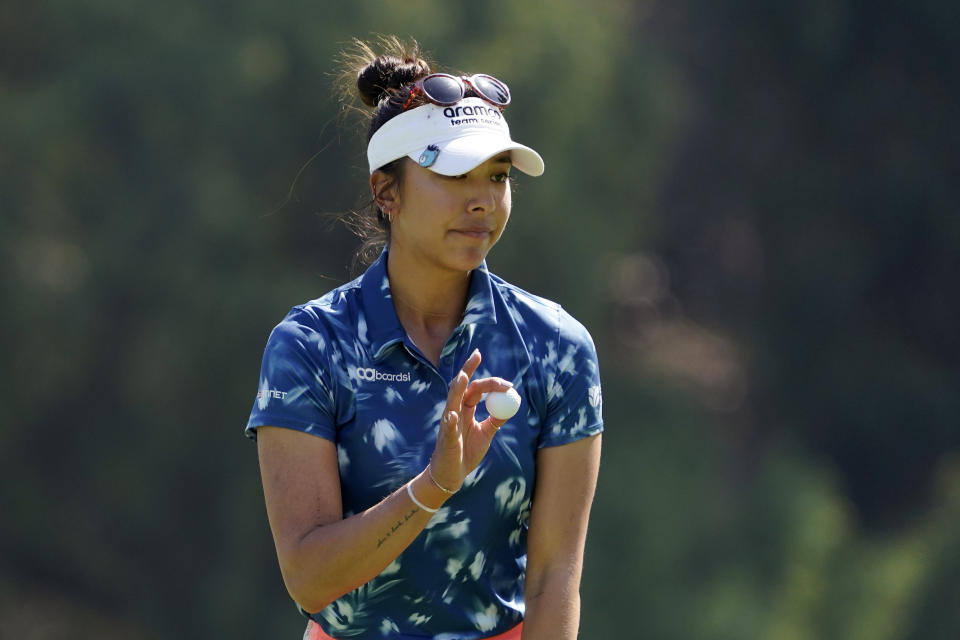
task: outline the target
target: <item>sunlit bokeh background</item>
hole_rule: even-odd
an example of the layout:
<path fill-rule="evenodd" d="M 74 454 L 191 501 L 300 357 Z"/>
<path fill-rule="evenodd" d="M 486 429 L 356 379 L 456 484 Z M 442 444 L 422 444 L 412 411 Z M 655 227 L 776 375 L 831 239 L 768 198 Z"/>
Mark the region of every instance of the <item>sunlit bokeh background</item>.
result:
<path fill-rule="evenodd" d="M 26 639 L 300 638 L 304 623 L 284 592 L 266 520 L 254 446 L 242 436 L 268 331 L 293 306 L 346 282 L 357 241 L 331 217 L 362 203 L 367 188 L 361 122 L 344 116 L 332 92 L 336 55 L 353 37 L 387 33 L 416 38 L 445 69 L 492 73 L 510 84 L 515 100 L 508 113 L 514 135 L 543 154 L 548 170 L 541 179 L 518 177 L 513 216 L 488 265 L 521 287 L 558 301 L 589 327 L 597 343 L 604 381 L 604 457 L 586 553 L 581 637 L 588 639 L 954 639 L 960 636 L 960 183 L 957 173 L 960 26 L 952 2 L 742 1 L 458 2 L 415 0 L 381 2 L 52 0 L 0 5 L 0 466 L 0 637 Z"/>

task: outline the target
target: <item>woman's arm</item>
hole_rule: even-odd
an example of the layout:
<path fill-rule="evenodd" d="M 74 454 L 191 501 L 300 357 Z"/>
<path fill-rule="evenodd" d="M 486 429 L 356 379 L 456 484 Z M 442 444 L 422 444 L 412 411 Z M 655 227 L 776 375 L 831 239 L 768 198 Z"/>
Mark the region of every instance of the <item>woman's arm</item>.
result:
<path fill-rule="evenodd" d="M 334 600 L 374 578 L 406 548 L 426 526 L 432 514 L 421 509 L 410 499 L 405 486 L 362 513 L 343 519 L 336 445 L 329 440 L 289 429 L 274 427 L 259 427 L 257 439 L 261 473 L 268 516 L 284 581 L 292 598 L 308 612 L 318 612 Z M 481 361 L 479 352 L 474 352 L 450 387 L 444 421 L 438 431 L 438 440 L 429 468 L 441 486 L 454 490 L 460 487 L 465 476 L 477 466 L 489 447 L 491 439 L 503 422 L 491 418 L 480 424 L 474 420 L 475 407 L 485 392 L 506 390 L 511 385 L 502 379 L 492 378 L 469 381 Z M 414 497 L 429 508 L 438 508 L 448 497 L 424 470 L 410 482 Z"/>
<path fill-rule="evenodd" d="M 340 596 L 372 579 L 407 547 L 426 525 L 432 514 L 417 507 L 403 488 L 364 512 L 343 520 L 336 447 L 331 441 L 285 428 L 261 427 L 258 431 L 258 451 L 267 510 L 283 578 L 291 597 L 308 612 L 316 612 Z M 422 472 L 412 480 L 412 490 L 417 499 L 433 509 L 441 506 L 447 496 Z"/>
<path fill-rule="evenodd" d="M 601 435 L 596 435 L 565 445 L 541 448 L 538 452 L 536 463 L 536 484 L 529 529 L 525 595 L 526 609 L 522 636 L 524 640 L 573 640 L 577 637 L 580 613 L 580 599 L 579 590 L 586 533 L 598 472 L 601 448 Z"/>

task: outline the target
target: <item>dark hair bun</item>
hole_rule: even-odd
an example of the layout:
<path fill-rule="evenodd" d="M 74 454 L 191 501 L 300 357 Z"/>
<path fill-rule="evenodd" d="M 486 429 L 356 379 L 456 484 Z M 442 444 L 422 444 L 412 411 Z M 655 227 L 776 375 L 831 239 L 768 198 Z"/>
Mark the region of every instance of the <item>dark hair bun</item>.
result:
<path fill-rule="evenodd" d="M 357 86 L 362 102 L 368 106 L 375 107 L 387 95 L 392 91 L 398 90 L 404 85 L 430 74 L 429 64 L 421 58 L 401 58 L 391 55 L 381 55 L 376 58 L 358 73 L 357 80 Z"/>

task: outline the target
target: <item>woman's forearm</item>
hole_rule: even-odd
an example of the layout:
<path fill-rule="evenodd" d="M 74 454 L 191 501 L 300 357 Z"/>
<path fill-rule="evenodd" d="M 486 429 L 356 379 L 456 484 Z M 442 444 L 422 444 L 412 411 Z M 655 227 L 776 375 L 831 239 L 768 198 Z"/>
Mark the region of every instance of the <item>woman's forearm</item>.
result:
<path fill-rule="evenodd" d="M 300 540 L 286 545 L 285 549 L 278 548 L 281 568 L 286 586 L 292 598 L 308 612 L 317 612 L 336 599 L 371 580 L 393 562 L 427 525 L 433 514 L 418 507 L 411 499 L 405 485 L 379 503 L 363 512 L 337 522 L 315 527 Z M 425 470 L 411 481 L 411 488 L 415 497 L 426 506 L 437 509 L 448 496 L 438 489 Z"/>
<path fill-rule="evenodd" d="M 579 578 L 575 580 L 557 580 L 550 584 L 546 584 L 539 593 L 530 593 L 529 589 L 525 596 L 526 604 L 522 635 L 522 640 L 573 640 L 577 638 L 580 616 Z"/>
<path fill-rule="evenodd" d="M 526 608 L 522 640 L 573 640 L 577 637 L 580 615 L 580 588 L 586 533 L 599 464 L 600 439 L 599 435 L 561 446 L 542 448 L 537 455 L 537 482 L 530 521 L 525 592 Z"/>

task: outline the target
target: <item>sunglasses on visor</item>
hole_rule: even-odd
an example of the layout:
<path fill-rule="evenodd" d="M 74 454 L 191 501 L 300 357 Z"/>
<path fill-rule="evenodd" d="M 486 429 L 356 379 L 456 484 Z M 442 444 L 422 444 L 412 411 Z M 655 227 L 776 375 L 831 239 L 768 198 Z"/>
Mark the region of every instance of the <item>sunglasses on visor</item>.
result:
<path fill-rule="evenodd" d="M 502 108 L 506 107 L 511 101 L 510 89 L 502 82 L 492 76 L 485 74 L 477 74 L 470 76 L 458 76 L 442 73 L 435 73 L 422 78 L 416 82 L 411 90 L 410 97 L 403 107 L 404 111 L 410 108 L 412 101 L 418 96 L 422 96 L 432 103 L 441 106 L 450 106 L 455 104 L 471 93 L 493 105 Z"/>

